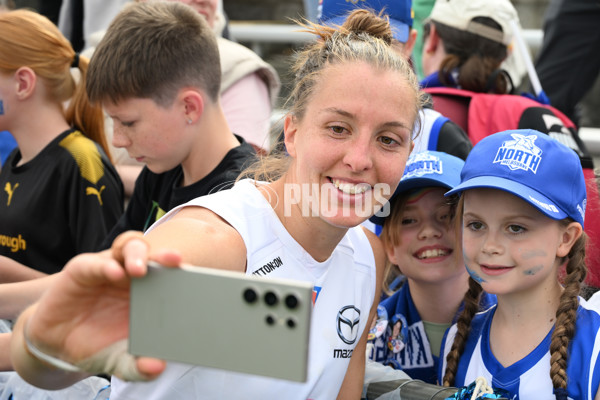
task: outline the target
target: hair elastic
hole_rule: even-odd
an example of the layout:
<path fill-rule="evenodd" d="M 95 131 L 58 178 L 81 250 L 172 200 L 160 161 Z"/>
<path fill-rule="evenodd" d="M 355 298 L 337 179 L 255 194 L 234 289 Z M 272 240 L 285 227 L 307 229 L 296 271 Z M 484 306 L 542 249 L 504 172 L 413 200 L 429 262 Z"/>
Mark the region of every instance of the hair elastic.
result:
<path fill-rule="evenodd" d="M 567 400 L 568 396 L 568 393 L 566 389 L 564 388 L 554 388 L 553 392 L 555 395 L 557 400 Z"/>
<path fill-rule="evenodd" d="M 28 325 L 26 323 L 23 329 L 23 333 L 24 343 L 26 351 L 30 353 L 34 357 L 43 362 L 49 365 L 58 369 L 70 372 L 81 372 L 82 370 L 78 367 L 65 361 L 49 355 L 43 352 L 31 343 L 26 333 Z"/>
<path fill-rule="evenodd" d="M 75 53 L 71 66 L 71 68 L 79 68 L 79 60 L 80 58 L 79 53 L 75 52 Z"/>
<path fill-rule="evenodd" d="M 486 85 L 485 92 L 487 93 L 491 92 L 496 93 L 495 89 L 497 77 L 500 75 L 504 76 L 505 80 L 506 80 L 508 85 L 507 92 L 509 94 L 515 94 L 515 89 L 514 84 L 510 75 L 506 70 L 502 69 L 497 69 L 492 72 L 488 78 Z"/>

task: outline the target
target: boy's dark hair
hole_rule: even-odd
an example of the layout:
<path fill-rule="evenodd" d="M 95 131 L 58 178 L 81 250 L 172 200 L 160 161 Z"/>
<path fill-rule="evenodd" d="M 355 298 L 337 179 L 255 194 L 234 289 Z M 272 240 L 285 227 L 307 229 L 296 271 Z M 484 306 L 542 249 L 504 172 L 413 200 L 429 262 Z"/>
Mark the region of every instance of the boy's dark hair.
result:
<path fill-rule="evenodd" d="M 110 25 L 105 35 L 97 47 L 92 58 L 87 76 L 87 89 L 90 100 L 94 102 L 110 101 L 114 103 L 129 98 L 146 98 L 151 99 L 161 106 L 167 106 L 171 104 L 178 90 L 185 87 L 196 87 L 205 91 L 214 102 L 219 97 L 221 77 L 220 60 L 215 35 L 199 13 L 188 6 L 175 2 L 152 2 L 148 3 L 132 3 L 119 13 Z"/>

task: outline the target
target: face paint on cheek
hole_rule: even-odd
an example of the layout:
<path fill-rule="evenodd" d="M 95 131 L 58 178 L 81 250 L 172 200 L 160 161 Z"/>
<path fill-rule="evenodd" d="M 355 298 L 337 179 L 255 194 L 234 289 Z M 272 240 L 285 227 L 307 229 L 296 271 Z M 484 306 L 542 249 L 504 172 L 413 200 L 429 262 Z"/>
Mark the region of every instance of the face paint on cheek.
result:
<path fill-rule="evenodd" d="M 1 99 L 0 101 L 0 115 L 3 115 L 4 113 L 3 101 Z"/>
<path fill-rule="evenodd" d="M 473 280 L 480 284 L 486 281 L 474 271 L 470 269 L 465 265 L 465 267 L 468 273 Z"/>
<path fill-rule="evenodd" d="M 542 257 L 546 257 L 547 255 L 547 253 L 545 251 L 541 250 L 533 250 L 529 251 L 526 251 L 522 253 L 522 258 L 528 260 L 533 258 Z"/>
<path fill-rule="evenodd" d="M 532 276 L 536 274 L 541 270 L 543 269 L 543 266 L 540 265 L 527 270 L 523 271 L 523 274 L 527 276 Z"/>
<path fill-rule="evenodd" d="M 468 273 L 473 280 L 480 284 L 486 281 L 474 271 L 468 267 L 469 262 L 470 263 L 469 259 L 466 255 L 467 253 L 464 248 L 464 245 L 463 247 L 463 259 L 465 267 Z"/>

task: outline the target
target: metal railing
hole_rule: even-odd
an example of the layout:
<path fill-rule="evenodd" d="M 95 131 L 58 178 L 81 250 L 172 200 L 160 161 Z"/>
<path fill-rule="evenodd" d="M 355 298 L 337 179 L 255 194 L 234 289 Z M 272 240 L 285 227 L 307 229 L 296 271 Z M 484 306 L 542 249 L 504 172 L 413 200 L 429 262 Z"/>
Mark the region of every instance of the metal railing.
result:
<path fill-rule="evenodd" d="M 314 39 L 314 35 L 306 32 L 301 32 L 301 27 L 294 24 L 274 23 L 271 21 L 230 21 L 229 26 L 230 35 L 232 39 L 245 44 L 261 56 L 263 52 L 262 48 L 264 44 L 277 43 L 285 43 L 299 45 Z M 537 50 L 541 45 L 543 34 L 543 30 L 525 29 L 523 35 L 525 41 L 532 51 Z"/>
<path fill-rule="evenodd" d="M 294 24 L 274 23 L 271 21 L 230 21 L 229 28 L 231 38 L 236 41 L 245 44 L 262 57 L 264 44 L 271 44 L 275 43 L 284 44 L 299 45 L 314 40 L 314 35 L 307 32 L 301 32 L 301 27 Z M 588 150 L 595 159 L 595 164 L 600 166 L 600 128 L 582 127 L 579 132 L 580 136 L 587 146 Z M 523 29 L 523 39 L 533 54 L 538 51 L 541 46 L 543 35 L 543 31 L 539 29 Z"/>

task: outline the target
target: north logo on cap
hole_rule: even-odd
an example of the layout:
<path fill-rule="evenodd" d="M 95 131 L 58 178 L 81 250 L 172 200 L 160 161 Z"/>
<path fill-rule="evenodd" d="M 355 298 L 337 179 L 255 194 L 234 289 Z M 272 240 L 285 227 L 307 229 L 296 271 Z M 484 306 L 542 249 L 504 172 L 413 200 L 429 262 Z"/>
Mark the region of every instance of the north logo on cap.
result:
<path fill-rule="evenodd" d="M 411 178 L 432 174 L 443 174 L 443 164 L 440 158 L 426 152 L 415 154 L 406 166 L 403 177 L 402 176 L 401 181 Z"/>
<path fill-rule="evenodd" d="M 526 171 L 530 171 L 536 173 L 542 158 L 542 150 L 534 144 L 538 136 L 532 135 L 525 135 L 513 133 L 511 135 L 514 140 L 508 140 L 502 143 L 494 159 L 493 163 L 499 163 L 506 166 L 512 170 L 520 169 Z"/>
<path fill-rule="evenodd" d="M 553 204 L 549 204 L 539 200 L 530 195 L 531 196 L 528 196 L 530 200 L 541 208 L 542 208 L 550 212 L 557 214 L 561 213 L 560 212 L 557 207 Z"/>

